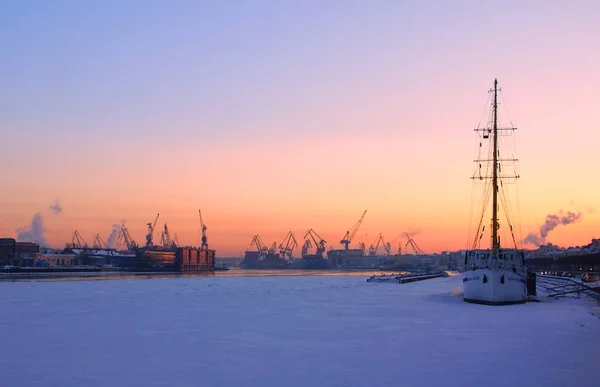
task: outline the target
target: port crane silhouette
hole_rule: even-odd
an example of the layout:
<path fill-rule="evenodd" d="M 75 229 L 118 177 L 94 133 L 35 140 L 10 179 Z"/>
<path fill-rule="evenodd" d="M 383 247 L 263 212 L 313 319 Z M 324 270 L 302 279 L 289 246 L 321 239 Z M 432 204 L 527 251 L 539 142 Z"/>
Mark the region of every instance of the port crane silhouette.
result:
<path fill-rule="evenodd" d="M 72 237 L 72 244 L 73 248 L 87 248 L 88 246 L 81 235 L 78 231 L 79 230 L 75 230 Z"/>
<path fill-rule="evenodd" d="M 312 240 L 316 249 L 316 255 L 319 257 L 323 257 L 323 253 L 325 250 L 325 245 L 327 242 L 316 233 L 313 229 L 309 229 L 306 233 L 304 237 L 305 240 L 309 235 Z"/>
<path fill-rule="evenodd" d="M 95 236 L 93 244 L 93 248 L 100 249 L 107 247 L 106 243 L 104 241 L 100 235 L 99 233 Z"/>
<path fill-rule="evenodd" d="M 201 216 L 201 211 L 199 208 L 199 217 L 201 229 L 201 249 L 203 250 L 207 250 L 208 248 L 207 237 L 206 233 L 207 227 L 203 222 L 202 215 Z"/>
<path fill-rule="evenodd" d="M 390 255 L 391 251 L 391 245 L 388 241 L 387 244 L 384 240 L 382 233 L 380 233 L 377 239 L 374 243 L 370 245 L 369 250 L 369 256 L 373 256 L 377 255 L 377 252 L 380 245 L 384 247 L 385 255 Z"/>
<path fill-rule="evenodd" d="M 285 259 L 287 256 L 289 260 L 293 259 L 293 249 L 298 246 L 297 242 L 294 235 L 290 230 L 282 242 L 279 246 L 280 252 L 281 257 Z"/>
<path fill-rule="evenodd" d="M 405 246 L 406 249 L 406 246 L 410 245 L 416 255 L 423 255 L 425 254 L 416 243 L 409 235 L 410 234 L 406 233 L 405 234 L 408 240 Z"/>
<path fill-rule="evenodd" d="M 153 235 L 155 227 L 159 217 L 159 213 L 158 212 L 154 222 L 155 223 L 147 223 L 148 229 L 148 231 L 146 237 L 146 245 L 147 247 L 154 246 L 153 241 Z"/>
<path fill-rule="evenodd" d="M 360 226 L 361 225 L 367 211 L 368 210 L 365 210 L 361 217 L 353 227 L 352 231 L 347 231 L 343 238 L 340 242 L 344 247 L 345 250 L 348 250 L 348 247 L 354 237 Z"/>
<path fill-rule="evenodd" d="M 135 251 L 137 248 L 137 244 L 129 232 L 127 227 L 126 227 L 124 223 L 121 226 L 121 232 L 119 233 L 118 240 L 120 241 L 124 241 L 125 244 L 129 252 L 130 251 Z"/>

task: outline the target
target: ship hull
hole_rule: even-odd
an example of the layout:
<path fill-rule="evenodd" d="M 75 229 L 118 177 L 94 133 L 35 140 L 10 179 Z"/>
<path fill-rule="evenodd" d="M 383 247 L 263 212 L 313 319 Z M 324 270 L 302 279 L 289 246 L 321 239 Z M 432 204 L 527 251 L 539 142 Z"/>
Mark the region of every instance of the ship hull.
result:
<path fill-rule="evenodd" d="M 472 246 L 479 246 L 485 227 L 482 223 L 488 204 L 489 194 L 491 193 L 491 237 L 489 249 L 475 249 L 465 252 L 465 271 L 463 275 L 463 284 L 464 298 L 466 302 L 495 305 L 519 304 L 527 301 L 527 272 L 524 259 L 524 252 L 517 249 L 513 228 L 510 222 L 504 187 L 500 193 L 499 189 L 502 185 L 503 178 L 518 178 L 518 172 L 503 174 L 501 166 L 506 160 L 499 158 L 498 125 L 498 81 L 494 78 L 493 101 L 491 108 L 491 118 L 489 127 L 475 129 L 479 136 L 480 155 L 474 162 L 479 165 L 479 170 L 474 170 L 473 181 L 486 179 L 490 182 L 485 184 L 484 205 L 475 234 L 476 238 Z M 515 248 L 502 248 L 500 242 L 499 225 L 499 215 L 500 207 L 504 208 L 506 218 Z M 483 141 L 488 138 L 489 153 L 482 153 Z M 503 130 L 516 130 L 516 128 L 504 128 Z M 485 168 L 491 173 L 487 174 Z"/>
<path fill-rule="evenodd" d="M 463 297 L 465 302 L 493 305 L 504 305 L 524 303 L 527 299 L 527 273 L 524 263 L 524 252 L 513 249 L 499 249 L 495 255 L 491 250 L 478 250 L 468 251 L 465 257 L 465 271 L 463 275 Z"/>
<path fill-rule="evenodd" d="M 525 303 L 527 299 L 526 279 L 517 273 L 508 270 L 494 269 L 478 269 L 463 273 L 463 280 L 464 302 L 492 305 L 505 305 Z"/>

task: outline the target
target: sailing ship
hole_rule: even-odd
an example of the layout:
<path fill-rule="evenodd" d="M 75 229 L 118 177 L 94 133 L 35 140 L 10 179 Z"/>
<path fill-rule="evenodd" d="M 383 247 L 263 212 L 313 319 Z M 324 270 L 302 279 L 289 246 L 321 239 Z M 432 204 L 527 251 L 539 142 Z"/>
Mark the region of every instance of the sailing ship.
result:
<path fill-rule="evenodd" d="M 465 259 L 465 271 L 463 275 L 463 281 L 464 301 L 474 303 L 493 305 L 517 304 L 527 302 L 527 272 L 524 259 L 524 252 L 518 249 L 510 219 L 504 187 L 504 183 L 510 180 L 520 178 L 516 173 L 510 175 L 502 171 L 502 165 L 511 162 L 516 164 L 517 159 L 506 159 L 500 157 L 499 143 L 499 135 L 512 133 L 516 128 L 498 128 L 498 82 L 495 78 L 494 87 L 490 91 L 493 95 L 493 102 L 490 123 L 486 128 L 476 128 L 475 130 L 480 138 L 479 147 L 480 151 L 478 157 L 475 161 L 477 167 L 472 178 L 476 182 L 485 182 L 483 210 L 480 217 L 471 249 L 466 252 Z M 492 203 L 491 240 L 490 249 L 482 249 L 478 246 L 484 234 L 483 221 L 491 192 Z M 502 205 L 505 213 L 509 232 L 515 247 L 501 247 L 499 231 L 500 227 L 499 216 L 500 205 Z M 488 143 L 489 149 L 484 157 L 481 153 L 484 141 Z"/>

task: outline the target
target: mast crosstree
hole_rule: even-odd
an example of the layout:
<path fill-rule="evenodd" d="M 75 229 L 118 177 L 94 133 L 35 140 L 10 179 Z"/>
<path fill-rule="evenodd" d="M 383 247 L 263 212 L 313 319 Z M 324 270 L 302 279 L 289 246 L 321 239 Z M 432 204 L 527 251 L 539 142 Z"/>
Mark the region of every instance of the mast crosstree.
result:
<path fill-rule="evenodd" d="M 517 128 L 499 128 L 498 99 L 499 90 L 497 79 L 494 79 L 494 85 L 490 91 L 494 95 L 489 104 L 489 114 L 487 124 L 484 129 L 476 129 L 480 138 L 478 163 L 479 173 L 476 169 L 473 177 L 474 183 L 485 180 L 483 194 L 483 207 L 478 223 L 476 236 L 472 249 L 467 251 L 465 255 L 465 270 L 463 276 L 463 298 L 466 302 L 490 305 L 506 305 L 523 303 L 527 301 L 527 284 L 526 280 L 527 272 L 525 264 L 524 252 L 517 248 L 513 230 L 509 208 L 507 202 L 505 180 L 519 178 L 517 173 L 508 173 L 503 170 L 503 163 L 510 160 L 501 158 L 500 148 L 501 142 L 499 137 L 511 133 Z M 483 237 L 485 228 L 483 224 L 491 197 L 492 206 L 491 217 L 490 248 L 477 248 L 478 241 Z M 516 248 L 501 247 L 499 219 L 501 209 L 508 225 L 508 229 Z M 484 139 L 487 146 L 485 159 L 481 158 Z M 482 174 L 482 165 L 486 165 Z M 516 158 L 509 161 L 517 162 Z"/>
<path fill-rule="evenodd" d="M 498 82 L 495 78 L 493 89 L 490 90 L 493 94 L 492 119 L 491 128 L 478 128 L 473 130 L 477 132 L 483 132 L 483 138 L 488 139 L 492 136 L 492 159 L 483 159 L 479 158 L 474 162 L 479 163 L 479 174 L 470 178 L 479 180 L 490 179 L 492 188 L 492 213 L 491 226 L 492 230 L 491 235 L 491 248 L 493 256 L 497 256 L 500 248 L 500 238 L 498 232 L 500 226 L 498 212 L 499 207 L 498 196 L 500 189 L 499 183 L 503 179 L 517 179 L 520 175 L 500 175 L 501 167 L 501 162 L 517 162 L 517 159 L 504 159 L 500 158 L 498 137 L 500 132 L 507 131 L 514 131 L 518 128 L 512 127 L 498 128 Z M 481 175 L 482 163 L 492 162 L 492 176 Z M 474 244 L 475 245 L 480 237 L 483 230 L 480 223 Z"/>

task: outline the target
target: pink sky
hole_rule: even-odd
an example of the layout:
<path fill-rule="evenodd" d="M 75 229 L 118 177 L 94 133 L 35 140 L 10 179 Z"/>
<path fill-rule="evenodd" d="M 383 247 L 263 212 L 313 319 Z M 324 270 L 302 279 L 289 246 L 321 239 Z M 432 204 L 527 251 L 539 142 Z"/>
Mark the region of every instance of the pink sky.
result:
<path fill-rule="evenodd" d="M 29 225 L 34 212 L 43 213 L 47 239 L 55 248 L 65 244 L 77 228 L 90 244 L 96 232 L 106 238 L 113 224 L 125 220 L 137 242 L 144 241 L 145 225 L 160 211 L 159 227 L 166 221 L 182 243 L 199 243 L 197 211 L 201 207 L 208 227 L 209 241 L 219 256 L 238 256 L 258 233 L 266 243 L 280 242 L 290 229 L 299 241 L 308 228 L 314 228 L 334 247 L 366 208 L 369 212 L 354 242 L 373 243 L 380 232 L 396 246 L 405 230 L 420 230 L 414 239 L 427 252 L 466 248 L 471 198 L 471 172 L 476 142 L 472 129 L 480 119 L 489 89 L 497 76 L 513 123 L 518 127 L 515 156 L 520 159 L 519 203 L 523 235 L 538 228 L 546 215 L 563 210 L 583 212 L 582 221 L 552 230 L 547 241 L 565 246 L 585 244 L 600 234 L 598 209 L 600 124 L 597 113 L 600 84 L 600 32 L 597 2 L 508 2 L 498 5 L 462 1 L 455 6 L 397 2 L 368 5 L 338 3 L 324 9 L 313 3 L 266 5 L 254 9 L 201 5 L 158 6 L 89 9 L 75 3 L 67 6 L 79 17 L 40 7 L 11 6 L 11 19 L 4 38 L 11 59 L 1 77 L 0 103 L 5 113 L 0 122 L 3 138 L 0 166 L 3 178 L 0 194 L 0 236 L 14 236 L 17 228 Z M 65 210 L 55 216 L 47 208 L 57 197 Z M 490 23 L 492 13 L 500 21 Z"/>

